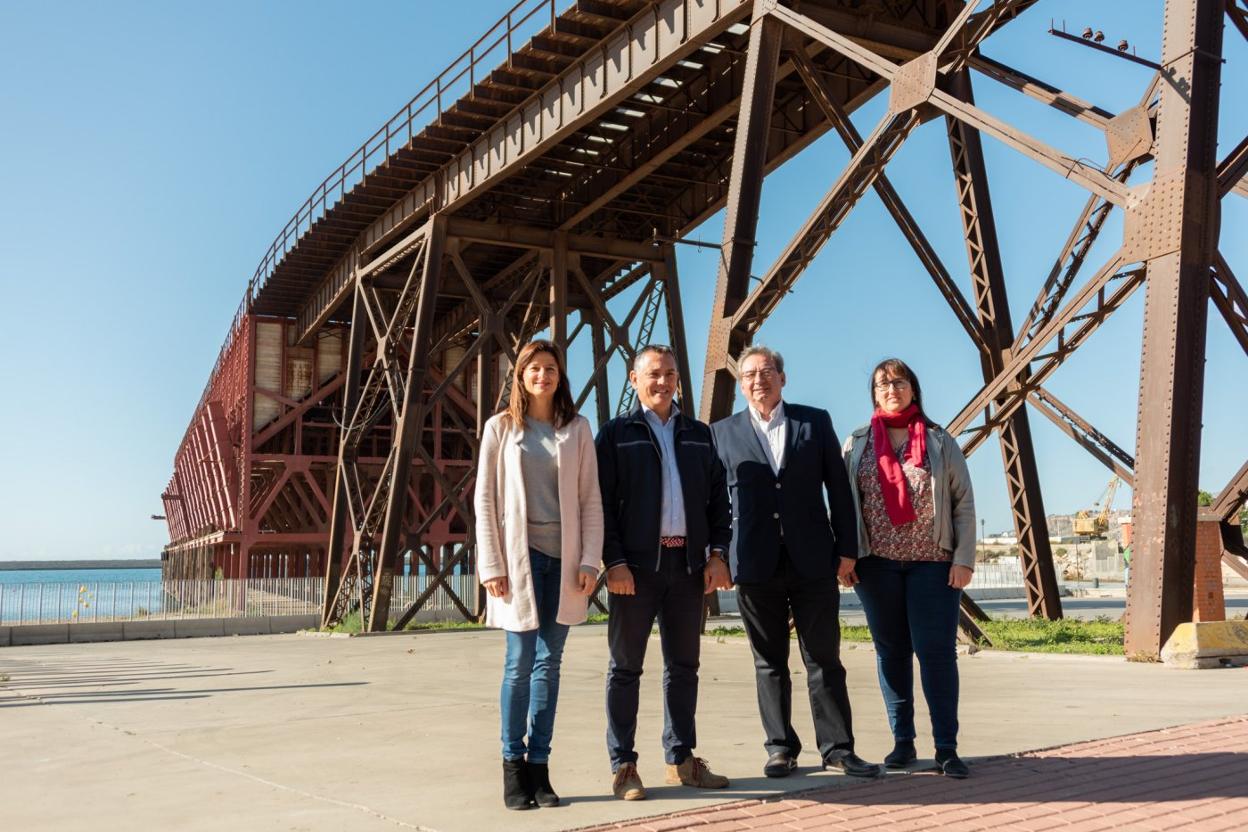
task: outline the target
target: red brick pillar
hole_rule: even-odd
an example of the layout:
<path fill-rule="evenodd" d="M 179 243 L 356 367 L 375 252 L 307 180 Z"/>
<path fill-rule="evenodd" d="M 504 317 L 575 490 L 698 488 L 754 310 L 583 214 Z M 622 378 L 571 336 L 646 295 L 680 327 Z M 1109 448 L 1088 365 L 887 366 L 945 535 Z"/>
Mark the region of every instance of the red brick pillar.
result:
<path fill-rule="evenodd" d="M 1226 619 L 1222 575 L 1222 542 L 1218 522 L 1210 520 L 1200 520 L 1197 525 L 1193 617 L 1193 621 L 1219 621 Z"/>

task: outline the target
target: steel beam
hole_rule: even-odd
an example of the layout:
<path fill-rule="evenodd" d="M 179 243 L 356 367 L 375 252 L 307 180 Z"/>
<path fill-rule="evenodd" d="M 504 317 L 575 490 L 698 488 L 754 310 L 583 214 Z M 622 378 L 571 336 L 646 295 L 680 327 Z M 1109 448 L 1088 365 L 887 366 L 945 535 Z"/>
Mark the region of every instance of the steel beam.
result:
<path fill-rule="evenodd" d="M 1211 300 L 1222 315 L 1232 333 L 1243 349 L 1248 355 L 1248 294 L 1236 278 L 1222 255 L 1218 253 L 1215 258 L 1215 266 L 1211 274 L 1210 292 Z"/>
<path fill-rule="evenodd" d="M 887 114 L 850 160 L 845 169 L 750 295 L 740 304 L 729 324 L 741 346 L 745 345 L 796 282 L 834 232 L 842 223 L 900 148 L 909 134 L 920 123 L 919 115 L 913 110 L 895 114 Z"/>
<path fill-rule="evenodd" d="M 682 407 L 691 412 L 694 395 L 693 384 L 684 324 L 683 305 L 680 290 L 677 259 L 674 245 L 669 243 L 664 246 L 664 260 L 661 268 L 669 338 L 669 343 L 676 355 L 678 374 L 681 386 L 680 399 Z"/>
<path fill-rule="evenodd" d="M 1027 395 L 1028 401 L 1031 405 L 1128 485 L 1133 485 L 1134 458 L 1045 388 L 1038 388 Z"/>
<path fill-rule="evenodd" d="M 744 84 L 734 143 L 729 193 L 725 210 L 724 237 L 712 309 L 701 398 L 700 418 L 708 423 L 731 413 L 736 384 L 726 362 L 747 344 L 735 330 L 732 319 L 747 295 L 755 247 L 762 186 L 767 158 L 767 146 L 775 94 L 775 83 L 783 32 L 781 23 L 765 12 L 764 0 L 756 0 L 750 35 Z"/>
<path fill-rule="evenodd" d="M 1221 0 L 1166 0 L 1161 62 L 1165 68 L 1158 116 L 1154 182 L 1140 208 L 1140 228 L 1150 236 L 1138 249 L 1147 271 L 1136 452 L 1137 463 L 1133 510 L 1134 532 L 1132 581 L 1127 598 L 1125 648 L 1128 658 L 1155 660 L 1173 630 L 1192 616 L 1198 478 L 1209 275 L 1215 256 L 1220 217 L 1216 173 L 1216 157 L 1224 4 Z"/>
<path fill-rule="evenodd" d="M 1230 522 L 1248 499 L 1248 461 L 1246 461 L 1237 472 L 1215 496 L 1212 504 L 1209 509 L 1210 514 L 1222 522 Z"/>
<path fill-rule="evenodd" d="M 911 246 L 971 340 L 981 352 L 987 348 L 975 313 L 884 172 L 880 170 L 873 185 L 874 189 L 907 241 Z M 844 110 L 837 102 L 833 91 L 804 52 L 796 51 L 789 56 L 792 64 L 818 104 L 851 153 L 856 155 L 863 143 L 862 138 Z"/>
<path fill-rule="evenodd" d="M 553 236 L 553 249 L 551 253 L 551 261 L 548 305 L 550 310 L 549 329 L 552 341 L 566 353 L 568 346 L 567 318 L 568 312 L 568 235 L 564 232 L 556 232 Z"/>
<path fill-rule="evenodd" d="M 980 356 L 985 382 L 999 375 L 1008 358 L 1014 333 L 979 133 L 962 121 L 947 117 L 948 136 L 978 318 L 988 350 Z M 1030 615 L 1056 620 L 1061 617 L 1061 605 L 1031 437 L 1029 421 L 1025 410 L 1020 410 L 999 428 L 1004 469 L 1015 531 L 1018 537 Z M 974 104 L 969 71 L 963 68 L 947 78 L 950 95 L 962 103 Z"/>

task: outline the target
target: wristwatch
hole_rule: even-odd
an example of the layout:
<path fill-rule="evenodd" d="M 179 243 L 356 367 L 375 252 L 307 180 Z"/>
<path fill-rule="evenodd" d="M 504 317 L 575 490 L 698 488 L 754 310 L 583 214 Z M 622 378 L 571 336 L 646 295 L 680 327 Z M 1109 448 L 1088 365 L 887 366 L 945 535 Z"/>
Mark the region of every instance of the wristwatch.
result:
<path fill-rule="evenodd" d="M 726 566 L 728 563 L 728 557 L 725 550 L 718 548 L 710 549 L 710 557 L 718 557 Z"/>

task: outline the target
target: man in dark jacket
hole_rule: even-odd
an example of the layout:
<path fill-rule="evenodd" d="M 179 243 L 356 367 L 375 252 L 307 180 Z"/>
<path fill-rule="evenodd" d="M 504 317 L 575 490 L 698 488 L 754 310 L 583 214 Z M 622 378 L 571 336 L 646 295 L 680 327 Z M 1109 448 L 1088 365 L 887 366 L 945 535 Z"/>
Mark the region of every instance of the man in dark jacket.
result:
<path fill-rule="evenodd" d="M 730 510 L 723 467 L 714 449 L 710 427 L 682 413 L 673 400 L 679 383 L 672 349 L 651 344 L 638 352 L 629 378 L 640 403 L 632 412 L 603 424 L 596 441 L 604 511 L 604 561 L 611 598 L 608 631 L 610 658 L 607 680 L 607 741 L 613 774 L 613 794 L 624 800 L 644 799 L 645 792 L 636 769 L 635 737 L 639 684 L 648 640 L 657 616 L 664 661 L 664 747 L 667 766 L 666 782 L 704 788 L 726 788 L 728 779 L 711 772 L 704 761 L 693 756 L 703 595 L 730 586 L 726 552 L 731 538 Z"/>
<path fill-rule="evenodd" d="M 783 402 L 781 394 L 785 379 L 782 355 L 764 347 L 748 347 L 738 360 L 739 382 L 748 407 L 712 426 L 717 450 L 725 467 L 732 500 L 733 529 L 730 556 L 742 619 L 755 657 L 758 702 L 769 756 L 763 772 L 770 777 L 783 777 L 795 770 L 801 745 L 791 723 L 792 688 L 788 666 L 790 613 L 794 621 L 807 678 L 818 747 L 825 768 L 834 767 L 850 775 L 873 777 L 880 773 L 879 766 L 862 761 L 854 752 L 851 714 L 844 669 L 839 656 L 839 579 L 852 573 L 858 551 L 857 520 L 848 477 L 830 415 L 824 410 Z"/>

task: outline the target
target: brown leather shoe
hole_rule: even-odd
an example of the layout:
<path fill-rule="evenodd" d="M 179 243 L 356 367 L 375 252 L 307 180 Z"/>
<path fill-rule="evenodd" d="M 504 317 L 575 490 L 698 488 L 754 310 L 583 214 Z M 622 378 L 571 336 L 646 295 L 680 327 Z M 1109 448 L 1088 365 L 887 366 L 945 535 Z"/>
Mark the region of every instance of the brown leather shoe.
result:
<path fill-rule="evenodd" d="M 673 785 L 681 784 L 699 789 L 723 789 L 729 786 L 728 778 L 711 772 L 705 760 L 691 755 L 678 765 L 668 764 L 666 768 L 666 783 Z"/>
<path fill-rule="evenodd" d="M 622 800 L 631 801 L 642 800 L 646 798 L 646 793 L 634 763 L 623 763 L 614 775 L 612 790 L 615 797 Z"/>

